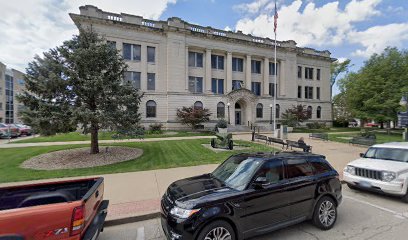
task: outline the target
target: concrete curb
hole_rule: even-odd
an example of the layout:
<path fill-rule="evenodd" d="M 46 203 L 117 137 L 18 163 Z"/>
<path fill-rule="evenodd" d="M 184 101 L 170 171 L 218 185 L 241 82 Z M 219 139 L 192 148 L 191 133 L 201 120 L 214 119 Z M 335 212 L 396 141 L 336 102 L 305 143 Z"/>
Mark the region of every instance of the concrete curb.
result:
<path fill-rule="evenodd" d="M 160 212 L 155 212 L 151 213 L 142 215 L 126 217 L 117 219 L 107 220 L 105 221 L 104 226 L 105 227 L 109 227 L 114 226 L 131 223 L 137 222 L 144 221 L 160 217 Z"/>

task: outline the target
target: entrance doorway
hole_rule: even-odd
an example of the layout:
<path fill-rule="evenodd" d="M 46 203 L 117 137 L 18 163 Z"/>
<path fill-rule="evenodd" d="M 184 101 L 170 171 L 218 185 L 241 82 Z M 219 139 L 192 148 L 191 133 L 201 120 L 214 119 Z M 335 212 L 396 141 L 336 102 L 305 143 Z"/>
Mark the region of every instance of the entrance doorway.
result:
<path fill-rule="evenodd" d="M 235 125 L 241 125 L 242 123 L 242 118 L 241 120 L 242 116 L 241 107 L 239 103 L 236 103 L 235 106 Z"/>

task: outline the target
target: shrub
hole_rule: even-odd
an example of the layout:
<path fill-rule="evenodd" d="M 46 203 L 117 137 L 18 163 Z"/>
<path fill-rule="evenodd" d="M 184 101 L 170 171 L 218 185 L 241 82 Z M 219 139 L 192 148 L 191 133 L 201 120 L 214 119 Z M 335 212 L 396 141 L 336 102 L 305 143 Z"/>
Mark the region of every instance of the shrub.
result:
<path fill-rule="evenodd" d="M 187 125 L 194 129 L 200 128 L 204 122 L 208 122 L 210 119 L 211 114 L 209 110 L 210 109 L 202 108 L 196 108 L 192 107 L 182 107 L 181 109 L 177 109 L 177 118 L 183 125 Z"/>
<path fill-rule="evenodd" d="M 218 121 L 216 125 L 216 128 L 227 128 L 228 126 L 228 124 L 226 120 L 222 119 L 218 120 Z"/>
<path fill-rule="evenodd" d="M 312 123 L 307 123 L 306 125 L 308 129 L 329 129 L 326 125 L 325 123 L 314 122 Z"/>
<path fill-rule="evenodd" d="M 150 133 L 157 134 L 161 134 L 162 132 L 162 130 L 163 124 L 159 123 L 157 123 L 149 125 L 149 127 Z"/>

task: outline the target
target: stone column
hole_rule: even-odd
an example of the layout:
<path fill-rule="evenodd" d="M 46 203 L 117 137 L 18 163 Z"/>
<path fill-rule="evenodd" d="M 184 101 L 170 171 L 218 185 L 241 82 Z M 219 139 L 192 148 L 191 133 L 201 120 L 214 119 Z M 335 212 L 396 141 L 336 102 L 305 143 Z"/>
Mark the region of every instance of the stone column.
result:
<path fill-rule="evenodd" d="M 264 59 L 264 63 L 263 80 L 263 84 L 262 82 L 263 88 L 263 95 L 267 96 L 268 94 L 269 96 L 269 60 L 266 56 Z"/>
<path fill-rule="evenodd" d="M 185 60 L 185 88 L 188 93 L 189 85 L 189 50 L 187 45 L 185 48 L 185 57 L 186 55 Z"/>
<path fill-rule="evenodd" d="M 205 65 L 205 77 L 204 92 L 207 93 L 211 92 L 211 77 L 212 73 L 211 62 L 211 49 L 206 49 L 205 58 L 206 56 Z"/>
<path fill-rule="evenodd" d="M 286 94 L 286 90 L 285 73 L 286 72 L 285 65 L 285 61 L 281 60 L 279 63 L 278 79 L 279 93 L 281 96 L 285 96 Z M 296 87 L 296 98 L 297 96 L 297 85 Z M 296 68 L 296 78 L 297 76 L 297 66 Z M 303 93 L 302 94 L 303 96 Z"/>
<path fill-rule="evenodd" d="M 231 91 L 232 91 L 232 53 L 228 51 L 227 56 L 226 74 L 226 76 L 225 93 L 226 94 Z"/>
<path fill-rule="evenodd" d="M 245 77 L 246 75 L 245 80 L 245 88 L 249 90 L 251 90 L 251 81 L 252 83 L 251 74 L 252 76 L 251 69 L 251 55 L 247 55 L 246 58 L 246 68 Z"/>

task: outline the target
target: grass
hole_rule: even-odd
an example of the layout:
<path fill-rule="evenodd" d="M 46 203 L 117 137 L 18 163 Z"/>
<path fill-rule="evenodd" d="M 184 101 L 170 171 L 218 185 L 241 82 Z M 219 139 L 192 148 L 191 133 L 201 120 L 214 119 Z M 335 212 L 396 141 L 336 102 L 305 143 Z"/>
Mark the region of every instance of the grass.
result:
<path fill-rule="evenodd" d="M 51 136 L 41 136 L 37 137 L 18 140 L 12 143 L 26 143 L 49 142 L 58 142 L 81 141 L 90 141 L 90 134 L 82 134 L 78 132 L 72 132 L 68 133 L 58 134 Z M 199 132 L 177 131 L 163 131 L 163 134 L 145 134 L 144 138 L 150 138 L 173 137 L 177 137 L 198 136 L 204 136 L 213 135 L 209 132 Z M 109 132 L 99 132 L 99 140 L 113 140 L 112 135 L 115 133 Z M 176 132 L 176 134 L 164 134 L 167 132 Z"/>
<path fill-rule="evenodd" d="M 317 129 L 299 128 L 294 128 L 293 131 L 295 133 L 322 133 L 320 132 L 328 133 L 345 132 L 358 132 L 362 129 L 358 128 L 341 128 L 333 127 L 329 129 Z"/>
<path fill-rule="evenodd" d="M 87 146 L 89 145 L 72 145 L 56 146 L 38 147 L 16 148 L 1 149 L 0 154 L 0 183 L 41 179 L 92 175 L 129 172 L 179 167 L 200 165 L 207 164 L 217 164 L 221 162 L 231 155 L 240 152 L 245 152 L 272 151 L 270 147 L 263 145 L 250 142 L 240 141 L 236 141 L 235 144 L 242 144 L 250 146 L 250 149 L 242 151 L 220 152 L 216 153 L 211 150 L 204 147 L 200 144 L 209 144 L 209 139 L 198 139 L 196 140 L 166 141 L 154 142 L 121 143 L 109 145 L 116 145 L 141 148 L 144 152 L 140 158 L 120 163 L 104 166 L 89 168 L 66 170 L 38 170 L 24 169 L 19 167 L 20 164 L 31 157 L 53 151 Z"/>
<path fill-rule="evenodd" d="M 376 143 L 396 142 L 400 142 L 403 141 L 402 136 L 402 134 L 392 134 L 380 133 L 376 133 Z M 348 133 L 346 134 L 329 134 L 329 140 L 343 143 L 349 143 L 349 139 L 345 139 L 343 138 L 359 136 L 359 133 Z"/>

